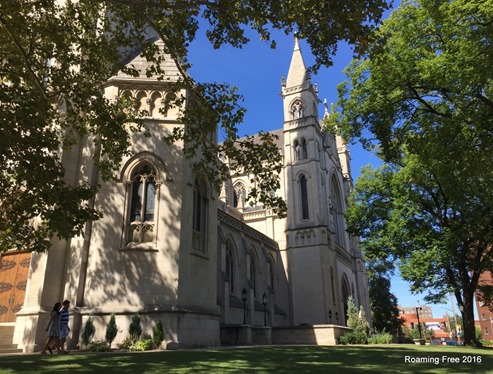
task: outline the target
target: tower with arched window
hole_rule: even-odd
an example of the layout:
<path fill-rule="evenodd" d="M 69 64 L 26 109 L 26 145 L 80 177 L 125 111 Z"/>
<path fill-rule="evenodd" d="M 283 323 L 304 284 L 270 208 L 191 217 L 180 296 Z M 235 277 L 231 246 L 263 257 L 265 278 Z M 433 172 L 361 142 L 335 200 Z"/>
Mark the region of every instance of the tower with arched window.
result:
<path fill-rule="evenodd" d="M 356 241 L 347 235 L 344 215 L 348 193 L 351 189 L 349 148 L 334 134 L 324 131 L 318 111 L 319 100 L 317 85 L 312 83 L 305 65 L 298 40 L 296 38 L 287 77 L 281 80 L 284 113 L 283 140 L 282 148 L 285 162 L 283 174 L 285 189 L 282 193 L 288 205 L 288 216 L 283 224 L 278 223 L 276 237 L 285 236 L 285 241 L 279 240 L 285 261 L 289 268 L 287 275 L 292 297 L 290 301 L 293 313 L 291 317 L 293 324 L 312 324 L 329 322 L 329 315 L 339 315 L 340 322 L 345 321 L 345 313 L 348 294 L 343 286 L 347 285 L 348 279 L 360 286 L 364 286 L 366 279 L 364 274 L 356 271 L 359 256 Z M 367 311 L 369 307 L 366 296 L 357 299 L 355 303 L 363 305 Z M 367 295 L 363 291 L 360 295 Z"/>

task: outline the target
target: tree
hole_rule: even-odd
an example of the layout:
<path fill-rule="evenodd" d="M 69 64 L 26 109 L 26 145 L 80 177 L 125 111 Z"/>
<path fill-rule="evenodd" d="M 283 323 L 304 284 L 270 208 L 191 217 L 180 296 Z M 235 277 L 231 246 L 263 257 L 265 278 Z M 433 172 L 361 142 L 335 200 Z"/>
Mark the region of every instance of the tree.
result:
<path fill-rule="evenodd" d="M 183 108 L 180 117 L 184 127 L 169 135 L 167 142 L 184 140 L 186 157 L 194 159 L 193 166 L 207 174 L 217 188 L 226 177 L 227 167 L 217 162 L 217 158 L 225 158 L 254 176 L 261 188 L 251 191 L 250 197 L 276 210 L 282 215 L 285 210 L 284 202 L 268 193 L 279 185 L 280 156 L 271 135 L 262 133 L 260 145 L 250 137 L 240 142 L 235 134 L 244 114 L 236 88 L 220 83 L 211 84 L 195 82 L 186 72 L 191 65 L 187 58 L 189 44 L 195 37 L 200 25 L 209 25 L 207 36 L 216 49 L 227 43 L 239 48 L 248 41 L 244 29 L 252 29 L 274 47 L 276 42 L 271 39 L 271 30 L 282 30 L 288 34 L 297 29 L 300 37 L 306 39 L 316 58 L 315 68 L 330 64 L 338 42 L 344 40 L 361 49 L 366 45 L 367 35 L 388 6 L 385 0 L 351 0 L 342 8 L 337 0 L 321 2 L 301 0 L 282 2 L 272 0 L 239 2 L 98 0 L 77 1 L 31 0 L 0 1 L 0 119 L 0 227 L 0 251 L 16 249 L 21 250 L 43 251 L 49 248 L 52 237 L 66 239 L 82 232 L 85 222 L 99 218 L 92 201 L 98 189 L 99 178 L 110 179 L 128 150 L 131 132 L 146 132 L 141 112 L 135 113 L 134 103 L 123 97 L 116 101 L 108 101 L 103 94 L 106 81 L 120 71 L 136 77 L 139 72 L 135 67 L 124 64 L 136 50 L 149 62 L 149 68 L 143 73 L 166 83 L 171 94 L 167 96 L 163 110 L 173 106 Z M 95 143 L 95 157 L 99 174 L 88 181 L 77 183 L 68 178 L 59 156 L 62 149 L 66 149 L 86 138 Z M 177 82 L 168 81 L 162 67 L 166 58 L 177 62 L 182 76 Z M 209 142 L 207 135 L 214 132 L 218 126 L 222 134 L 224 143 Z M 164 50 L 157 47 L 150 36 L 156 36 L 164 41 Z M 187 89 L 187 97 L 181 96 L 182 89 Z"/>
<path fill-rule="evenodd" d="M 370 261 L 379 261 L 390 269 L 397 265 L 403 278 L 411 283 L 411 290 L 417 292 L 428 291 L 427 302 L 439 302 L 451 289 L 455 293 L 464 323 L 464 342 L 475 345 L 474 335 L 474 316 L 473 312 L 474 294 L 478 284 L 479 274 L 491 265 L 491 258 L 488 250 L 492 237 L 488 218 L 493 212 L 486 208 L 491 202 L 491 196 L 483 196 L 477 195 L 470 199 L 466 197 L 460 200 L 454 178 L 435 174 L 426 169 L 426 165 L 418 161 L 416 156 L 406 154 L 402 160 L 406 163 L 399 167 L 384 166 L 376 170 L 366 169 L 356 183 L 348 212 L 348 221 L 351 232 L 358 235 L 362 238 L 365 255 Z"/>
<path fill-rule="evenodd" d="M 380 332 L 386 331 L 396 335 L 403 322 L 399 315 L 399 311 L 396 297 L 390 290 L 391 283 L 389 279 L 383 275 L 375 272 L 370 271 L 368 275 L 369 287 L 369 293 L 372 321 L 374 330 Z"/>
<path fill-rule="evenodd" d="M 398 265 L 403 278 L 410 282 L 412 292 L 429 291 L 427 301 L 438 302 L 450 291 L 455 295 L 464 323 L 464 342 L 468 345 L 475 345 L 473 304 L 480 274 L 492 266 L 490 247 L 493 241 L 493 176 L 485 165 L 491 165 L 493 158 L 493 74 L 491 67 L 493 60 L 493 2 L 472 0 L 421 0 L 402 2 L 402 6 L 390 16 L 376 33 L 365 59 L 353 63 L 347 70 L 349 81 L 339 86 L 339 112 L 331 117 L 329 126 L 338 126 L 348 139 L 361 138 L 365 147 L 377 151 L 386 164 L 378 170 L 365 169 L 362 179 L 357 181 L 348 218 L 352 233 L 363 237 L 366 256 L 390 269 Z"/>
<path fill-rule="evenodd" d="M 132 321 L 129 327 L 129 334 L 131 339 L 134 344 L 139 340 L 142 333 L 141 323 L 141 319 L 138 313 L 137 313 L 132 316 Z"/>
<path fill-rule="evenodd" d="M 152 339 L 157 349 L 158 348 L 159 348 L 161 344 L 164 340 L 165 339 L 164 332 L 164 328 L 162 323 L 160 319 L 156 324 L 153 329 L 153 334 Z"/>
<path fill-rule="evenodd" d="M 347 302 L 347 326 L 352 329 L 352 331 L 344 334 L 340 339 L 341 344 L 367 344 L 368 342 L 369 324 L 366 318 L 363 306 L 360 306 L 359 311 L 355 304 L 354 299 L 350 296 Z"/>
<path fill-rule="evenodd" d="M 82 334 L 82 340 L 86 347 L 90 344 L 96 331 L 94 324 L 93 317 L 91 314 L 86 321 L 84 325 L 83 331 Z"/>
<path fill-rule="evenodd" d="M 117 334 L 118 330 L 118 328 L 116 324 L 115 315 L 116 314 L 112 313 L 106 329 L 105 337 L 106 341 L 110 347 Z"/>

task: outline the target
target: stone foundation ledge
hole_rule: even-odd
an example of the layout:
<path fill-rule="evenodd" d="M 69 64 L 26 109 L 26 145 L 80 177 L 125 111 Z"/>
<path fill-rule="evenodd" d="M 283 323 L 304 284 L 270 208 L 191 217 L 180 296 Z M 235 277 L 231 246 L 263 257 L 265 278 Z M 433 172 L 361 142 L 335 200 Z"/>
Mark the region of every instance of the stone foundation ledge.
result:
<path fill-rule="evenodd" d="M 351 329 L 345 326 L 333 325 L 302 325 L 304 326 L 282 327 L 272 327 L 272 344 L 296 344 L 319 345 L 337 345 L 340 336 L 347 332 L 351 331 Z"/>

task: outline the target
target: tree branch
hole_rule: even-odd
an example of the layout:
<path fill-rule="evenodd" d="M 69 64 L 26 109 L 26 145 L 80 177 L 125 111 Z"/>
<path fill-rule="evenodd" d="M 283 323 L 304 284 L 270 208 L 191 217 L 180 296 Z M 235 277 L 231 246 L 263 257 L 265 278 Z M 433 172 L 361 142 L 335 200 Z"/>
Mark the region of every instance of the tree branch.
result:
<path fill-rule="evenodd" d="M 8 26 L 4 18 L 0 17 L 0 23 L 6 31 L 10 38 L 10 39 L 14 44 L 22 56 L 25 63 L 26 68 L 34 83 L 42 95 L 45 100 L 49 100 L 48 96 L 41 82 L 38 78 L 36 74 L 33 70 L 30 62 L 25 50 L 16 39 L 11 31 Z"/>
<path fill-rule="evenodd" d="M 417 100 L 427 108 L 429 112 L 433 113 L 439 116 L 447 118 L 450 118 L 450 116 L 438 111 L 425 100 L 424 100 L 418 92 L 416 88 L 409 82 L 407 82 L 406 85 L 414 94 L 414 98 Z"/>

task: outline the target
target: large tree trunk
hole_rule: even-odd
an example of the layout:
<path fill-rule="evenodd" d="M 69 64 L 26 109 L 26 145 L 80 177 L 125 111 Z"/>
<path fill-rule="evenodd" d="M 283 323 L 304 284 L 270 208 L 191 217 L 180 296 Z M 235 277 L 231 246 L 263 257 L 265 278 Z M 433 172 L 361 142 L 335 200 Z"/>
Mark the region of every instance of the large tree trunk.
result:
<path fill-rule="evenodd" d="M 462 339 L 465 346 L 472 346 L 477 347 L 482 345 L 478 342 L 476 338 L 474 319 L 474 292 L 468 288 L 464 288 L 462 300 L 458 299 L 458 303 L 462 316 L 463 323 L 462 330 L 463 334 Z"/>

